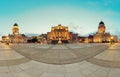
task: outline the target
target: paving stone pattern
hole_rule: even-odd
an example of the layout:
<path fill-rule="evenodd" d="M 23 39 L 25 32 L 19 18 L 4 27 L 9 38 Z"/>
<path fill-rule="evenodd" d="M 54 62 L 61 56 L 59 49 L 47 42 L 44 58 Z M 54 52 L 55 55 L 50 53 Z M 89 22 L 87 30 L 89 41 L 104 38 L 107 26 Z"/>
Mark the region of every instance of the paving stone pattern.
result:
<path fill-rule="evenodd" d="M 120 44 L 118 43 L 112 45 L 108 44 L 96 43 L 92 43 L 88 44 L 84 43 L 85 44 L 66 44 L 62 45 L 34 44 L 12 44 L 8 46 L 4 44 L 0 44 L 0 77 L 119 77 L 120 75 Z"/>

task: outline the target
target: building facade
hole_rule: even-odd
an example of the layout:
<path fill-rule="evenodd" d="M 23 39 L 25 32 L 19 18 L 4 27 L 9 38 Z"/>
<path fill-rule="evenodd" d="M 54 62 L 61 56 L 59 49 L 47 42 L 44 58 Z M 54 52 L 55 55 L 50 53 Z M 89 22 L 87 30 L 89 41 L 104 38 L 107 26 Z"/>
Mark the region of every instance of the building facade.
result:
<path fill-rule="evenodd" d="M 110 33 L 107 33 L 106 31 L 106 27 L 103 21 L 102 21 L 99 23 L 98 30 L 94 36 L 93 35 L 93 40 L 95 43 L 99 43 L 110 42 L 111 41 L 111 37 Z"/>
<path fill-rule="evenodd" d="M 23 43 L 27 42 L 27 38 L 24 34 L 20 34 L 19 32 L 19 28 L 17 23 L 15 23 L 12 28 L 12 34 L 10 34 L 8 35 L 9 39 L 9 42 L 12 43 Z"/>
<path fill-rule="evenodd" d="M 78 35 L 77 34 L 73 34 L 73 33 L 68 31 L 68 27 L 64 26 L 63 27 L 60 23 L 59 25 L 51 28 L 51 32 L 48 32 L 47 35 L 47 40 L 51 42 L 58 43 L 66 43 L 74 41 L 73 40 L 73 39 L 76 40 L 78 39 Z"/>
<path fill-rule="evenodd" d="M 4 43 L 8 43 L 9 41 L 9 37 L 7 36 L 2 36 L 2 42 Z"/>

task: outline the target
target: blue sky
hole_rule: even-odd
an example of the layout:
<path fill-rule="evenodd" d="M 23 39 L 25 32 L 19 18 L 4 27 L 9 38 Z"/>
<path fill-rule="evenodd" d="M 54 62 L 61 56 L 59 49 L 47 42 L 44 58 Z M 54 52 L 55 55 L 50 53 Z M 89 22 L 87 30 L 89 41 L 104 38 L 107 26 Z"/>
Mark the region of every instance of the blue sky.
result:
<path fill-rule="evenodd" d="M 15 22 L 19 24 L 21 34 L 22 33 L 38 33 L 36 34 L 46 33 L 51 30 L 51 27 L 60 24 L 64 25 L 69 27 L 69 30 L 80 34 L 81 35 L 86 35 L 88 34 L 97 32 L 99 22 L 102 20 L 105 24 L 107 29 L 106 28 L 106 32 L 110 32 L 111 34 L 120 36 L 120 27 L 119 23 L 120 17 L 120 1 L 118 0 L 0 0 L 0 34 L 5 35 L 12 32 L 11 31 L 12 27 Z"/>

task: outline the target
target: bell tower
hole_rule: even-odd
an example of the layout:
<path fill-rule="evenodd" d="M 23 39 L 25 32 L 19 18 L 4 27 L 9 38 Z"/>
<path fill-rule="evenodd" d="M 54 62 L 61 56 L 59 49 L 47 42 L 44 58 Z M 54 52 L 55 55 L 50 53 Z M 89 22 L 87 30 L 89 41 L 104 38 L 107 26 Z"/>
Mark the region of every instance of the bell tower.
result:
<path fill-rule="evenodd" d="M 13 35 L 18 35 L 19 33 L 19 28 L 17 23 L 16 22 L 13 26 L 12 31 Z"/>
<path fill-rule="evenodd" d="M 104 34 L 105 33 L 105 29 L 106 29 L 105 25 L 103 21 L 102 20 L 99 24 L 98 31 L 99 34 Z"/>

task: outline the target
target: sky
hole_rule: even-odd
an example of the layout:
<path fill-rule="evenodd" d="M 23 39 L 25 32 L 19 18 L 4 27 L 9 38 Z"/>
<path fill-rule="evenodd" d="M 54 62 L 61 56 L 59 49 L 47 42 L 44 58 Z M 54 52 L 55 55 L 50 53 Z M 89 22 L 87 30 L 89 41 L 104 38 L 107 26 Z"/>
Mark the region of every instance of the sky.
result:
<path fill-rule="evenodd" d="M 98 29 L 99 22 L 102 21 L 105 23 L 106 28 L 106 32 L 110 32 L 113 35 L 118 35 L 116 36 L 120 37 L 120 24 L 119 26 L 120 20 L 120 0 L 0 0 L 0 35 L 6 35 L 12 33 L 12 28 L 15 22 L 16 23 L 18 24 L 20 29 L 20 33 L 35 33 L 37 34 L 46 33 L 50 31 L 52 26 L 56 26 L 59 24 L 64 25 L 62 26 L 67 26 L 69 27 L 69 31 L 71 31 L 75 33 L 77 33 L 82 36 L 87 36 L 85 35 L 96 33 Z"/>

